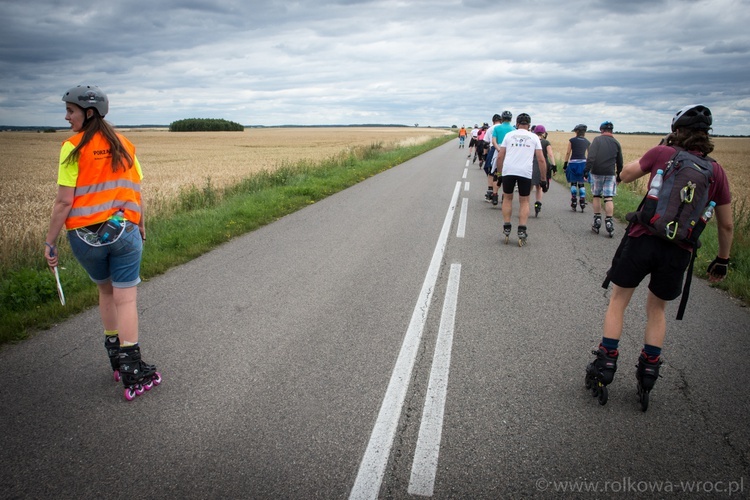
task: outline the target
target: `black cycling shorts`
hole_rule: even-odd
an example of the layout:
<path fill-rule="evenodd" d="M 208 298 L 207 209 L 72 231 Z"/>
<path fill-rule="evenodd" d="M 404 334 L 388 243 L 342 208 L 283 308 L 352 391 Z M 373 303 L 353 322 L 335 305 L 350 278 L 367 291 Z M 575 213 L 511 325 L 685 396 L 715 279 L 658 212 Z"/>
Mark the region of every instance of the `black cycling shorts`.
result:
<path fill-rule="evenodd" d="M 502 175 L 502 186 L 504 194 L 513 194 L 516 183 L 518 186 L 518 191 L 520 197 L 529 196 L 531 191 L 531 180 L 532 179 L 513 175 Z"/>
<path fill-rule="evenodd" d="M 666 301 L 675 300 L 682 292 L 684 276 L 691 259 L 691 252 L 656 236 L 644 235 L 637 237 L 627 237 L 619 257 L 613 264 L 608 272 L 608 276 L 611 282 L 623 288 L 636 288 L 646 276 L 650 274 L 649 289 L 656 297 Z"/>

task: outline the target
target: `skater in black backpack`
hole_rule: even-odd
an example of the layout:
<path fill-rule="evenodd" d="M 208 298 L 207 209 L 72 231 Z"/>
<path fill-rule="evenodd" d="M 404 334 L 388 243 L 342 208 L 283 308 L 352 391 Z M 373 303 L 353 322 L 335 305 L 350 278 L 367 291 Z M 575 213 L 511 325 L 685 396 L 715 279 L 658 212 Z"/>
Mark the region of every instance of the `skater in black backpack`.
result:
<path fill-rule="evenodd" d="M 625 312 L 636 288 L 646 276 L 650 276 L 646 306 L 647 319 L 643 348 L 638 358 L 636 375 L 639 399 L 643 412 L 648 408 L 650 392 L 659 376 L 662 348 L 666 333 L 666 303 L 684 295 L 677 314 L 680 320 L 684 311 L 699 234 L 691 234 L 715 214 L 718 228 L 718 254 L 707 269 L 710 281 L 721 281 L 727 274 L 730 250 L 733 238 L 733 225 L 729 184 L 723 168 L 708 156 L 714 149 L 709 133 L 712 122 L 711 110 L 701 105 L 691 105 L 679 110 L 672 120 L 672 132 L 665 144 L 654 147 L 637 160 L 625 165 L 620 175 L 622 182 L 630 182 L 650 174 L 649 193 L 640 210 L 628 217 L 631 223 L 616 253 L 603 286 L 613 283 L 610 298 L 603 325 L 603 337 L 592 361 L 586 369 L 586 384 L 603 405 L 607 400 L 607 385 L 612 382 L 616 370 Z M 680 217 L 690 212 L 704 213 L 686 234 L 679 242 L 675 234 L 662 237 L 663 233 L 653 232 L 654 210 L 662 210 L 660 199 L 679 206 Z M 679 175 L 699 175 L 707 180 L 687 183 L 682 188 L 676 181 Z M 691 168 L 681 169 L 675 161 L 679 152 L 688 152 Z M 671 190 L 666 192 L 668 175 L 673 179 Z M 665 216 L 666 228 L 670 226 L 669 217 Z"/>

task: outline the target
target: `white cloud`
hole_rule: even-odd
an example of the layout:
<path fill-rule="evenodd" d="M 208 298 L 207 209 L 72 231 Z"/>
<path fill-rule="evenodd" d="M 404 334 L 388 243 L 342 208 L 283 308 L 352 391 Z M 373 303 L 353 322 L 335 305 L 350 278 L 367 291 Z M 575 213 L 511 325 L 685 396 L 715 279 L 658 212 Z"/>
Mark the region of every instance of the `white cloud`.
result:
<path fill-rule="evenodd" d="M 711 107 L 715 114 L 714 133 L 750 135 L 750 35 L 745 34 L 750 15 L 740 0 L 677 0 L 613 2 L 601 0 L 542 1 L 512 4 L 470 0 L 396 1 L 234 1 L 166 0 L 155 3 L 142 0 L 99 2 L 83 0 L 0 0 L 0 124 L 65 126 L 60 96 L 68 87 L 83 83 L 97 83 L 111 98 L 109 121 L 119 125 L 162 124 L 192 116 L 224 118 L 249 125 L 382 123 L 451 125 L 489 121 L 492 114 L 508 109 L 514 113 L 527 112 L 549 128 L 567 130 L 580 121 L 594 125 L 610 119 L 619 131 L 667 131 L 673 112 L 688 103 L 701 102 Z"/>

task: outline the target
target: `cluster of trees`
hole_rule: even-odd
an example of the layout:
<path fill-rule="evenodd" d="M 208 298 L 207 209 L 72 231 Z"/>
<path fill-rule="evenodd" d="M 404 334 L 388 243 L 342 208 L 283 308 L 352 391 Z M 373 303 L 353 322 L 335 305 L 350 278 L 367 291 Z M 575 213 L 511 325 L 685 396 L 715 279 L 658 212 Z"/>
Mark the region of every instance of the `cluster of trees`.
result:
<path fill-rule="evenodd" d="M 222 119 L 189 118 L 172 122 L 169 127 L 169 132 L 184 132 L 207 131 L 244 131 L 244 126 L 235 122 Z"/>

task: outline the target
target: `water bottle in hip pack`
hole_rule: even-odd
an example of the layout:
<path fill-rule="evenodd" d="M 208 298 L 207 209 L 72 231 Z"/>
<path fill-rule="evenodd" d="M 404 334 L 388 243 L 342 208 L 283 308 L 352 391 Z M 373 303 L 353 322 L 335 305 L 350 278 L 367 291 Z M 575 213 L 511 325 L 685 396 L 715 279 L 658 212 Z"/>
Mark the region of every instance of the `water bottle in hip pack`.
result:
<path fill-rule="evenodd" d="M 627 214 L 626 219 L 632 222 L 638 222 L 644 225 L 654 234 L 669 241 L 686 244 L 698 248 L 699 238 L 704 226 L 700 220 L 709 204 L 709 189 L 714 180 L 714 161 L 709 156 L 701 157 L 676 147 L 676 152 L 665 166 L 661 186 L 655 198 L 651 192 L 645 197 L 638 210 Z"/>

